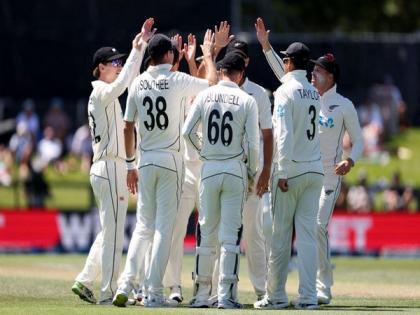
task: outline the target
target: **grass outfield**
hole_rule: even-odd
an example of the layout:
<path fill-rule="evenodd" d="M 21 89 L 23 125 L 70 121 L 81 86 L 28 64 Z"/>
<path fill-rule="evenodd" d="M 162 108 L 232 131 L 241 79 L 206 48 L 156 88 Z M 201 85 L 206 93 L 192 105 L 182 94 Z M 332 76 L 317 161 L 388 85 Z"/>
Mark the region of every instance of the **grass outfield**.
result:
<path fill-rule="evenodd" d="M 185 303 L 191 298 L 192 290 L 190 271 L 194 261 L 194 256 L 184 256 L 184 271 L 182 276 L 185 287 L 184 292 L 185 302 L 179 308 L 165 309 L 147 309 L 137 306 L 118 308 L 110 306 L 98 306 L 87 304 L 74 295 L 70 290 L 73 280 L 84 264 L 85 256 L 77 255 L 0 255 L 0 314 L 89 314 L 139 314 L 139 312 L 147 314 L 206 314 L 243 313 L 252 314 L 261 312 L 273 314 L 280 311 L 259 311 L 250 308 L 255 298 L 246 275 L 246 262 L 243 256 L 241 261 L 240 290 L 240 299 L 247 309 L 241 310 L 189 309 Z M 403 313 L 420 314 L 420 260 L 398 259 L 354 258 L 335 258 L 332 262 L 336 265 L 335 272 L 334 300 L 331 305 L 322 307 L 316 314 L 390 314 Z M 292 272 L 289 276 L 287 290 L 291 298 L 296 297 L 297 287 L 297 272 Z M 299 314 L 303 312 L 292 309 L 280 312 L 285 313 Z M 99 295 L 96 287 L 95 294 Z"/>

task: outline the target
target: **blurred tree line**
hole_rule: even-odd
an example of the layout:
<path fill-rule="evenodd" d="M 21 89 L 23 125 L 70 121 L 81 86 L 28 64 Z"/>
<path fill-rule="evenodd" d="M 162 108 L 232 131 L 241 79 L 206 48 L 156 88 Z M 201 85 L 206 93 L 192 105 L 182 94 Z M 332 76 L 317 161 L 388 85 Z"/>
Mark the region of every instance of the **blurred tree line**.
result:
<path fill-rule="evenodd" d="M 256 13 L 264 18 L 272 30 L 278 32 L 328 32 L 339 33 L 344 32 L 348 33 L 369 32 L 387 32 L 408 33 L 420 30 L 420 0 L 414 0 L 320 0 L 296 0 L 292 1 L 280 0 L 242 0 L 242 18 L 241 22 L 244 31 L 252 28 Z"/>

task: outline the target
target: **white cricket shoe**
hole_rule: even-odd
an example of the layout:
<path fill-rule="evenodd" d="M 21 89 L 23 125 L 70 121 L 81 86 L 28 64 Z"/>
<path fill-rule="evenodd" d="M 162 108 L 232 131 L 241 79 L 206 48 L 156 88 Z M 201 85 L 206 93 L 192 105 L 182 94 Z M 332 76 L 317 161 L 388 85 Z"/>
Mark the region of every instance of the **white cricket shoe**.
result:
<path fill-rule="evenodd" d="M 171 287 L 170 288 L 171 292 L 168 298 L 175 301 L 179 304 L 182 303 L 183 299 L 181 286 L 173 286 Z"/>
<path fill-rule="evenodd" d="M 320 308 L 318 304 L 303 303 L 299 302 L 295 304 L 294 305 L 295 309 L 306 310 L 318 310 Z"/>
<path fill-rule="evenodd" d="M 268 299 L 268 297 L 265 297 L 265 298 L 261 300 L 256 302 L 253 304 L 254 308 L 259 309 L 283 309 L 288 307 L 289 306 L 289 302 L 275 302 Z"/>
<path fill-rule="evenodd" d="M 244 306 L 240 303 L 234 300 L 230 299 L 225 299 L 227 300 L 223 300 L 219 302 L 218 303 L 218 309 L 242 309 L 243 307 Z"/>
<path fill-rule="evenodd" d="M 97 301 L 95 297 L 93 292 L 79 281 L 75 281 L 71 289 L 73 293 L 79 296 L 79 298 L 89 303 L 96 304 Z"/>
<path fill-rule="evenodd" d="M 208 308 L 212 306 L 209 300 L 207 299 L 199 299 L 193 298 L 190 302 L 190 307 L 193 308 Z M 217 307 L 217 304 L 216 305 Z"/>
<path fill-rule="evenodd" d="M 162 307 L 174 307 L 178 306 L 178 302 L 170 299 L 168 299 L 165 297 L 153 297 L 149 296 L 148 298 L 144 300 L 144 306 L 147 307 L 155 308 Z"/>
<path fill-rule="evenodd" d="M 332 296 L 331 294 L 331 290 L 329 289 L 325 289 L 323 290 L 318 290 L 317 293 L 317 300 L 319 305 L 327 305 L 331 303 Z"/>

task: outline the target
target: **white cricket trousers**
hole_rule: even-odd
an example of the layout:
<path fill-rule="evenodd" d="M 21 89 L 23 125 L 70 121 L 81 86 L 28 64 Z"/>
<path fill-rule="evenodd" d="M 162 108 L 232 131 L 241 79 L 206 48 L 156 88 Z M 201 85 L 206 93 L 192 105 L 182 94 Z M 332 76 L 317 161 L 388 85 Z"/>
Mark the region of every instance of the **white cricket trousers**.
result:
<path fill-rule="evenodd" d="M 128 193 L 126 180 L 127 174 L 125 161 L 120 159 L 113 160 L 101 160 L 97 161 L 91 166 L 90 177 L 91 184 L 98 207 L 101 229 L 90 249 L 85 265 L 81 273 L 76 277 L 76 281 L 80 282 L 92 290 L 94 280 L 102 273 L 100 301 L 104 301 L 113 297 L 117 288 L 117 281 L 119 274 L 119 270 L 123 247 L 124 233 L 124 227 L 128 203 Z"/>
<path fill-rule="evenodd" d="M 236 300 L 236 287 L 238 283 L 240 243 L 242 227 L 242 212 L 247 192 L 247 172 L 244 162 L 237 160 L 228 160 L 224 161 L 205 161 L 202 166 L 200 189 L 200 208 L 197 238 L 194 298 L 199 301 L 204 301 L 208 299 L 211 293 L 211 284 L 214 265 L 217 249 L 220 245 L 218 296 L 219 302 L 231 299 Z"/>
<path fill-rule="evenodd" d="M 254 290 L 257 296 L 265 295 L 266 291 L 265 288 L 267 272 L 267 264 L 268 254 L 266 250 L 265 238 L 263 228 L 263 207 L 262 200 L 255 194 L 257 182 L 260 174 L 260 171 L 255 178 L 254 182 L 254 186 L 252 190 L 249 194 L 243 210 L 243 237 L 246 248 L 246 257 L 248 264 L 248 268 L 249 278 L 254 288 Z"/>
<path fill-rule="evenodd" d="M 341 176 L 335 175 L 334 168 L 329 168 L 324 165 L 325 175 L 319 203 L 319 209 L 317 217 L 318 264 L 317 281 L 317 290 L 328 292 L 333 284 L 333 275 L 330 257 L 330 250 L 328 234 L 328 226 L 332 216 L 336 201 L 340 192 L 341 184 Z"/>
<path fill-rule="evenodd" d="M 181 286 L 182 264 L 184 249 L 184 240 L 190 215 L 195 208 L 199 208 L 199 201 L 198 193 L 202 163 L 200 160 L 196 161 L 191 161 L 185 160 L 185 180 L 183 186 L 181 198 L 179 207 L 174 227 L 169 259 L 166 270 L 163 282 L 165 287 Z"/>
<path fill-rule="evenodd" d="M 271 250 L 269 260 L 269 268 L 267 280 L 267 294 L 269 299 L 274 302 L 288 302 L 285 288 L 288 272 L 288 265 L 290 257 L 292 242 L 293 225 L 295 225 L 298 263 L 299 283 L 299 302 L 310 304 L 317 304 L 316 285 L 317 256 L 316 239 L 316 221 L 319 199 L 322 186 L 323 175 L 315 173 L 305 173 L 297 177 L 288 179 L 289 190 L 283 193 L 278 186 L 279 177 L 275 174 L 272 181 L 273 225 L 273 230 Z"/>
<path fill-rule="evenodd" d="M 146 253 L 150 244 L 152 244 L 149 266 L 146 270 L 145 283 L 146 290 L 150 298 L 163 298 L 163 286 L 162 282 L 168 259 L 173 230 L 178 208 L 184 174 L 183 161 L 182 155 L 177 152 L 157 151 L 142 152 L 139 167 L 139 191 L 137 207 L 137 222 L 129 246 L 125 268 L 119 282 L 119 289 L 128 294 L 136 285 L 136 278 L 139 273 L 139 268 L 146 258 Z"/>

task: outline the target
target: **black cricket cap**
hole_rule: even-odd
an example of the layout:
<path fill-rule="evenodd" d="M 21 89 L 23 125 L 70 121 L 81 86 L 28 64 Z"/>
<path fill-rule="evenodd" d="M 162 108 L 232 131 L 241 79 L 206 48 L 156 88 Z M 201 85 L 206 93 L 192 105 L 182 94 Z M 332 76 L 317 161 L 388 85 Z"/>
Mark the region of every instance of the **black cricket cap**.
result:
<path fill-rule="evenodd" d="M 287 49 L 284 51 L 280 51 L 281 54 L 286 56 L 287 57 L 293 58 L 304 61 L 309 59 L 310 51 L 308 47 L 304 44 L 300 42 L 293 42 L 293 43 L 289 45 Z"/>
<path fill-rule="evenodd" d="M 245 56 L 247 58 L 249 57 L 249 53 L 248 44 L 244 41 L 234 39 L 232 40 L 231 40 L 227 46 L 226 50 L 226 54 L 227 53 L 234 51 L 238 51 L 242 52 Z"/>
<path fill-rule="evenodd" d="M 96 67 L 101 63 L 105 63 L 118 59 L 123 58 L 127 55 L 126 54 L 120 53 L 116 48 L 112 47 L 101 47 L 94 53 L 93 60 L 93 64 L 94 68 Z"/>
<path fill-rule="evenodd" d="M 334 80 L 337 81 L 339 77 L 340 73 L 340 70 L 335 58 L 335 57 L 332 53 L 328 53 L 324 55 L 315 60 L 309 60 L 313 63 L 323 68 L 334 76 Z"/>
<path fill-rule="evenodd" d="M 242 54 L 235 52 L 230 52 L 225 55 L 223 59 L 217 62 L 217 69 L 221 69 L 234 70 L 241 71 L 245 70 L 245 62 L 243 54 Z"/>
<path fill-rule="evenodd" d="M 151 58 L 160 57 L 162 56 L 169 51 L 173 49 L 173 44 L 171 40 L 168 36 L 158 33 L 160 34 L 155 34 L 150 40 L 148 46 L 148 52 L 151 57 Z"/>

